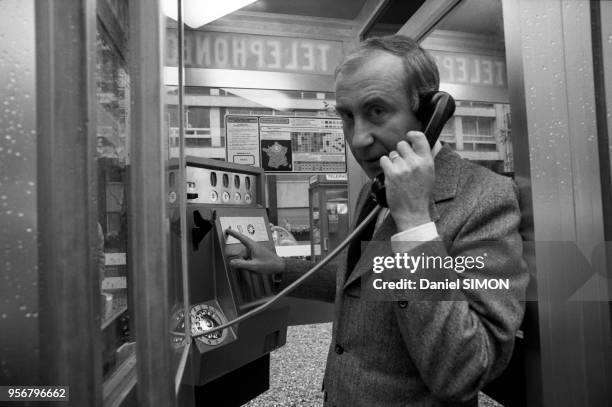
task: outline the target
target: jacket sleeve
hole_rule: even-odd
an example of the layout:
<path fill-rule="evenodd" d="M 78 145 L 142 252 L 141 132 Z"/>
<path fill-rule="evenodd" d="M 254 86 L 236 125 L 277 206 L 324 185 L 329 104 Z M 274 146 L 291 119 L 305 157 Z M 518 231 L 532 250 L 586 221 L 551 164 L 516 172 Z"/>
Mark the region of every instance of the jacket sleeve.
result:
<path fill-rule="evenodd" d="M 293 297 L 317 300 L 333 303 L 335 298 L 336 288 L 336 277 L 337 263 L 331 263 L 321 269 L 305 280 L 302 284 L 292 291 L 289 295 Z M 282 290 L 295 281 L 310 269 L 316 265 L 316 263 L 308 261 L 293 259 L 286 259 L 286 272 L 282 274 L 282 279 L 279 288 Z"/>
<path fill-rule="evenodd" d="M 522 255 L 522 243 L 519 233 L 520 213 L 516 192 L 511 181 L 496 183 L 487 187 L 475 202 L 474 209 L 453 242 L 431 241 L 417 247 L 409 254 L 442 257 L 475 256 L 485 256 L 484 267 L 480 269 L 473 268 L 458 275 L 461 280 L 469 279 L 484 280 L 491 278 L 508 279 L 511 288 L 507 290 L 493 290 L 464 288 L 446 291 L 444 298 L 409 301 L 406 307 L 393 307 L 403 341 L 424 382 L 435 396 L 443 400 L 466 401 L 477 397 L 478 391 L 489 381 L 501 373 L 509 361 L 513 349 L 514 337 L 521 323 L 524 311 L 524 298 L 529 276 Z M 422 277 L 437 272 L 448 275 L 448 270 L 422 270 Z"/>

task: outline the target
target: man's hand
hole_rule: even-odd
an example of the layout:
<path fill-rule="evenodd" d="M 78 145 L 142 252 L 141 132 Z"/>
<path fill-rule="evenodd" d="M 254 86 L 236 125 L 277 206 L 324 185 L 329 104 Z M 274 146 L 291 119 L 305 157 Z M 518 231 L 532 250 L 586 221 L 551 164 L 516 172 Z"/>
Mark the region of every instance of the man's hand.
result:
<path fill-rule="evenodd" d="M 269 275 L 267 274 L 281 273 L 285 271 L 285 261 L 275 253 L 244 235 L 232 229 L 227 229 L 225 233 L 234 237 L 240 241 L 246 248 L 237 255 L 229 254 L 236 257 L 230 260 L 230 268 L 238 270 L 248 270 L 260 274 Z"/>
<path fill-rule="evenodd" d="M 429 202 L 434 182 L 434 162 L 428 142 L 423 132 L 411 131 L 407 133 L 407 141 L 400 141 L 396 147 L 397 151 L 390 152 L 388 156 L 380 157 L 380 165 L 384 172 L 385 178 L 386 195 L 390 211 L 399 231 L 404 231 L 425 223 L 430 222 L 429 207 Z"/>

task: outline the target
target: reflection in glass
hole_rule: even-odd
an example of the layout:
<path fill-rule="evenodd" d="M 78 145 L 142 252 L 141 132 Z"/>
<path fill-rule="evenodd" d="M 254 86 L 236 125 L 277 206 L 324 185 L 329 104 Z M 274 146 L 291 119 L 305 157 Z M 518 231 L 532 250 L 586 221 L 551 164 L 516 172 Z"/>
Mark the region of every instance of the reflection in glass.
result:
<path fill-rule="evenodd" d="M 121 370 L 134 355 L 134 340 L 128 308 L 129 295 L 128 284 L 128 231 L 127 224 L 128 210 L 126 189 L 127 185 L 127 174 L 126 169 L 129 162 L 129 120 L 130 98 L 129 76 L 125 67 L 125 63 L 105 32 L 103 26 L 99 26 L 97 38 L 97 67 L 96 71 L 97 87 L 97 146 L 96 153 L 98 188 L 98 232 L 99 238 L 98 257 L 100 288 L 101 324 L 103 343 L 103 378 L 107 380 Z"/>
<path fill-rule="evenodd" d="M 187 302 L 187 286 L 184 286 L 186 269 L 183 258 L 184 243 L 185 239 L 181 232 L 185 214 L 181 209 L 184 205 L 185 198 L 189 198 L 193 192 L 193 186 L 189 188 L 179 167 L 179 159 L 184 152 L 185 134 L 180 135 L 181 126 L 193 136 L 189 142 L 198 145 L 204 143 L 208 133 L 205 124 L 201 122 L 202 113 L 199 109 L 192 112 L 191 118 L 195 121 L 196 127 L 190 125 L 182 119 L 179 104 L 181 89 L 178 79 L 178 60 L 169 64 L 166 59 L 163 82 L 164 86 L 163 105 L 163 167 L 165 171 L 165 188 L 167 192 L 166 209 L 166 218 L 162 220 L 166 226 L 168 246 L 168 300 L 169 308 L 167 312 L 169 319 L 170 336 L 169 351 L 175 391 L 179 394 L 183 378 L 192 376 L 191 371 L 185 371 L 185 363 L 189 348 L 188 324 L 185 318 Z M 176 22 L 166 17 L 165 28 L 164 55 L 169 52 L 167 47 L 169 43 L 177 45 L 179 32 L 176 28 Z M 164 12 L 167 16 L 178 15 L 178 2 L 175 0 L 163 1 Z M 193 405 L 193 395 L 183 395 L 179 404 L 186 406 Z"/>
<path fill-rule="evenodd" d="M 499 173 L 510 175 L 514 172 L 513 153 L 511 135 L 511 116 L 507 87 L 505 45 L 501 1 L 490 1 L 466 0 L 442 20 L 436 27 L 420 44 L 429 51 L 437 62 L 440 73 L 440 88 L 450 93 L 457 101 L 457 109 L 455 115 L 446 125 L 441 136 L 441 141 L 447 143 L 464 158 L 481 164 Z M 482 17 L 474 21 L 473 15 L 478 15 Z"/>

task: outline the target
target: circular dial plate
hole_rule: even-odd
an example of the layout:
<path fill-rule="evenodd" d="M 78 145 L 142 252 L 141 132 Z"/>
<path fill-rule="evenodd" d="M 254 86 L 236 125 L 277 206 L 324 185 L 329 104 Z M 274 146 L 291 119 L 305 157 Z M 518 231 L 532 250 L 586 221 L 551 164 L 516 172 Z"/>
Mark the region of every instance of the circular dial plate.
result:
<path fill-rule="evenodd" d="M 214 307 L 206 304 L 199 304 L 192 307 L 190 312 L 191 330 L 191 334 L 194 335 L 200 334 L 215 327 L 226 323 L 227 321 L 223 314 Z M 222 330 L 206 335 L 201 336 L 196 338 L 196 340 L 208 345 L 214 346 L 223 342 L 227 335 L 227 329 Z"/>

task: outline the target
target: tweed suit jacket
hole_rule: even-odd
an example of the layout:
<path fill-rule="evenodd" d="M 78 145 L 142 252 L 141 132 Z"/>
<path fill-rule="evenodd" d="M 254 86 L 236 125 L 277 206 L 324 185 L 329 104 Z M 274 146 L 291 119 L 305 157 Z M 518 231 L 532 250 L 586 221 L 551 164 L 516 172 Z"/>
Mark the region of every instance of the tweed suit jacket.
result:
<path fill-rule="evenodd" d="M 520 214 L 516 190 L 511 180 L 462 159 L 446 145 L 435 156 L 435 180 L 429 214 L 436 225 L 440 240 L 421 244 L 412 251 L 433 256 L 449 256 L 482 255 L 477 242 L 498 241 L 504 244 L 488 248 L 486 266 L 480 273 L 509 280 L 512 288 L 500 296 L 484 290 L 454 290 L 447 301 L 395 301 L 393 297 L 378 301 L 364 301 L 360 284 L 372 273 L 371 256 L 394 255 L 377 245 L 367 243 L 353 270 L 345 270 L 346 258 L 308 279 L 293 295 L 336 302 L 332 338 L 323 382 L 325 406 L 425 406 L 476 405 L 478 392 L 484 385 L 502 372 L 512 353 L 515 334 L 519 327 L 524 313 L 524 296 L 529 276 L 522 258 L 522 242 L 518 233 Z M 372 236 L 371 241 L 389 241 L 397 229 L 392 217 L 388 216 Z M 310 264 L 289 259 L 283 285 L 287 285 L 309 268 Z M 369 185 L 365 185 L 357 204 L 357 215 L 363 208 Z M 463 277 L 472 277 L 473 271 L 465 271 Z"/>

